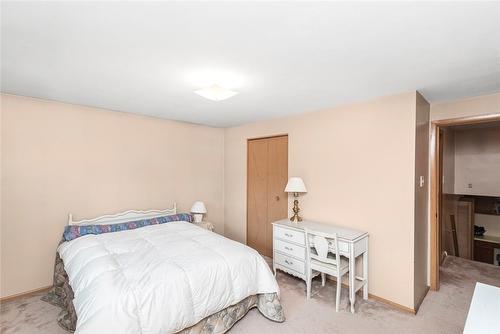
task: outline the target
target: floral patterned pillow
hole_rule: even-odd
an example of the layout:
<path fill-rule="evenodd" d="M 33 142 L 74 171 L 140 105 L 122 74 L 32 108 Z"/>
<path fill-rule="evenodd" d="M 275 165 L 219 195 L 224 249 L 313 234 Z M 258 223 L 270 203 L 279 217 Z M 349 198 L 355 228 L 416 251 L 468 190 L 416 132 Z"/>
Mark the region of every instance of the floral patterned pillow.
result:
<path fill-rule="evenodd" d="M 134 221 L 122 223 L 102 225 L 72 225 L 66 226 L 63 235 L 63 241 L 70 241 L 85 235 L 94 234 L 94 235 L 133 229 L 151 225 L 162 224 L 174 221 L 182 221 L 193 222 L 193 215 L 186 213 L 182 213 L 180 214 L 170 215 Z"/>

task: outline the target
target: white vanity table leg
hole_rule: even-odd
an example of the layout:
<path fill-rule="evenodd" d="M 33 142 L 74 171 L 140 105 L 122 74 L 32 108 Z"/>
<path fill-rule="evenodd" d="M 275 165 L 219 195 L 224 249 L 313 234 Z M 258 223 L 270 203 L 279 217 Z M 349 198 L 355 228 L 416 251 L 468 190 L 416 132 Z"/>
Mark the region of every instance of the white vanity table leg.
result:
<path fill-rule="evenodd" d="M 368 244 L 366 250 L 363 254 L 363 276 L 364 280 L 363 293 L 363 299 L 367 300 L 368 298 L 368 252 Z M 367 239 L 367 245 L 368 243 L 368 237 Z"/>
<path fill-rule="evenodd" d="M 349 296 L 351 308 L 351 313 L 354 313 L 355 297 L 355 276 L 356 278 L 355 269 L 355 264 L 356 260 L 354 256 L 354 249 L 353 245 L 351 245 L 349 261 Z"/>

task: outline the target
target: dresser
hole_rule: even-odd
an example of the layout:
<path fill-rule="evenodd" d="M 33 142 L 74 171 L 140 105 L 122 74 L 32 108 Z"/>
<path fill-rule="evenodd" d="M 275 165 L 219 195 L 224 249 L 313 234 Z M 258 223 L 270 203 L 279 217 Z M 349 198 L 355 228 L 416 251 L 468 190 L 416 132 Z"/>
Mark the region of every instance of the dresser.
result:
<path fill-rule="evenodd" d="M 358 290 L 363 289 L 363 298 L 367 300 L 368 296 L 368 233 L 340 226 L 326 224 L 310 221 L 304 221 L 297 223 L 291 222 L 287 218 L 273 223 L 273 269 L 276 276 L 276 270 L 280 270 L 306 281 L 306 265 L 305 234 L 304 229 L 307 228 L 316 231 L 337 235 L 340 255 L 346 257 L 349 261 L 349 298 L 351 306 L 351 312 L 354 312 L 356 293 Z M 362 275 L 357 275 L 355 263 L 358 256 L 362 256 L 363 266 L 363 270 Z M 331 250 L 336 253 L 334 249 Z"/>

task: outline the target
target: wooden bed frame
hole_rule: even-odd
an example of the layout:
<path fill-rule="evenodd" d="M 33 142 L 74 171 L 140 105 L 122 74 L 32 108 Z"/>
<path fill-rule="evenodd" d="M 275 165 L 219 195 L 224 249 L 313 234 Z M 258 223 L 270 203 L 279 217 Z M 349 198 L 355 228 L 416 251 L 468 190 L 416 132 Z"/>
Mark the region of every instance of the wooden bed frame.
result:
<path fill-rule="evenodd" d="M 110 224 L 114 224 L 158 217 L 175 214 L 177 213 L 176 203 L 174 203 L 172 208 L 160 210 L 148 210 L 144 211 L 136 210 L 130 210 L 114 214 L 110 214 L 97 217 L 96 218 L 79 220 L 79 221 L 73 219 L 73 215 L 70 213 L 68 217 L 68 225 L 95 225 Z"/>

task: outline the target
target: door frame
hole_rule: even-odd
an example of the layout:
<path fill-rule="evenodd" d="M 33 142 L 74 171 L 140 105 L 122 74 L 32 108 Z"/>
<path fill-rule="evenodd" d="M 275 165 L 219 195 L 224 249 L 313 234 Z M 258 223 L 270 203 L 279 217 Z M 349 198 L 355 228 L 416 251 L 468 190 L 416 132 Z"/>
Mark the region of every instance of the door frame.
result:
<path fill-rule="evenodd" d="M 245 226 L 246 224 L 245 233 L 245 245 L 248 245 L 248 203 L 249 179 L 248 175 L 249 167 L 249 145 L 250 141 L 266 139 L 283 137 L 287 137 L 288 139 L 287 151 L 288 159 L 287 171 L 288 177 L 289 165 L 289 157 L 290 137 L 288 133 L 283 133 L 281 134 L 270 135 L 264 136 L 247 138 L 246 143 L 246 151 L 247 149 L 246 156 L 246 188 L 245 195 L 246 193 L 245 208 L 246 209 L 245 216 Z M 288 203 L 288 198 L 286 202 Z"/>
<path fill-rule="evenodd" d="M 431 121 L 430 142 L 430 202 L 430 284 L 430 290 L 439 290 L 440 282 L 439 283 L 440 252 L 440 228 L 441 224 L 440 217 L 441 212 L 440 203 L 440 199 L 441 185 L 439 181 L 441 176 L 440 171 L 440 134 L 439 130 L 443 127 L 462 125 L 467 125 L 500 121 L 500 113 L 495 113 L 491 114 Z"/>

